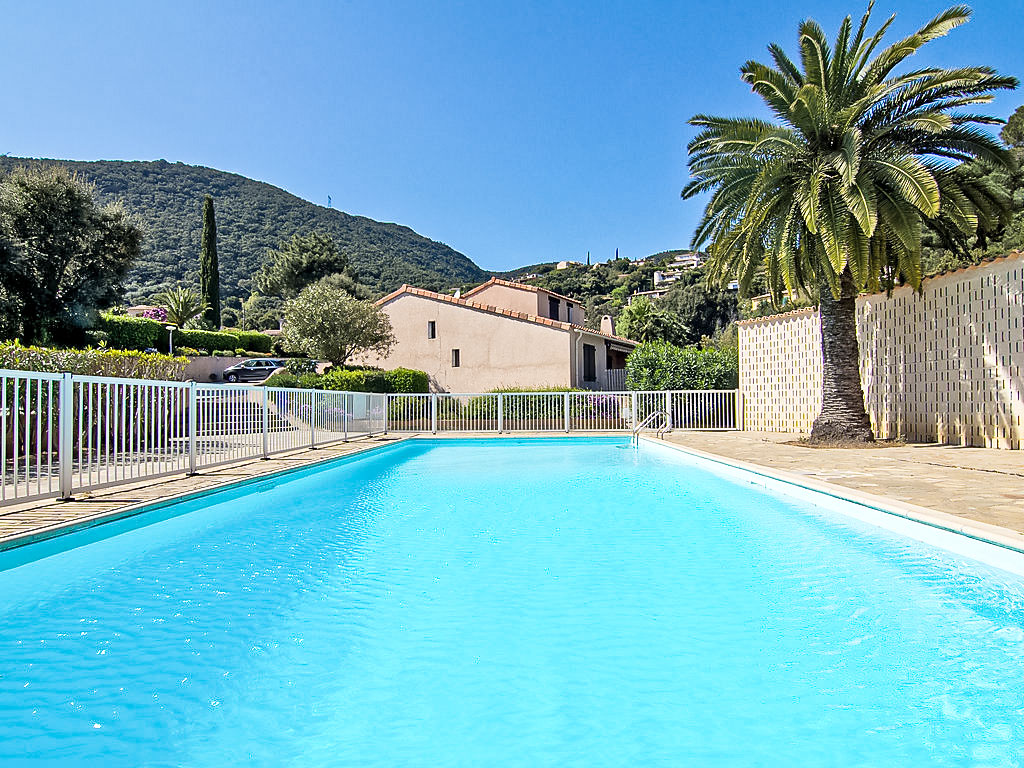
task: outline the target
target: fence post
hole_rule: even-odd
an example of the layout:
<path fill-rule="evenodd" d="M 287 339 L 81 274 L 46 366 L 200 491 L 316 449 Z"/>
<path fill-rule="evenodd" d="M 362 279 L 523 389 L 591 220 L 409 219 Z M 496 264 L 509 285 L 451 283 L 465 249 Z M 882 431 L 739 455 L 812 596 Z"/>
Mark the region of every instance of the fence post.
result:
<path fill-rule="evenodd" d="M 389 394 L 383 394 L 382 396 L 384 408 L 383 417 L 383 426 L 382 433 L 386 434 L 388 432 L 389 422 L 389 408 L 391 400 L 393 396 Z"/>
<path fill-rule="evenodd" d="M 734 391 L 735 405 L 735 429 L 741 432 L 744 428 L 744 418 L 743 395 L 742 390 L 738 389 Z"/>
<path fill-rule="evenodd" d="M 667 429 L 671 430 L 673 425 L 672 410 L 671 404 L 672 400 L 672 391 L 665 391 L 665 408 Z"/>
<path fill-rule="evenodd" d="M 498 393 L 497 398 L 497 431 L 500 435 L 503 431 L 503 427 L 504 423 L 503 414 L 504 397 L 503 393 Z"/>
<path fill-rule="evenodd" d="M 570 392 L 564 392 L 563 405 L 563 410 L 564 430 L 567 434 L 570 430 Z"/>
<path fill-rule="evenodd" d="M 197 406 L 198 402 L 197 393 L 197 383 L 193 381 L 189 383 L 189 405 L 188 428 L 189 450 L 189 470 L 188 474 L 192 475 L 196 474 L 197 462 Z"/>
<path fill-rule="evenodd" d="M 72 374 L 65 371 L 62 375 L 59 394 L 59 431 L 58 454 L 60 499 L 67 501 L 73 500 L 72 491 L 72 476 L 74 445 L 74 424 L 73 383 Z"/>
<path fill-rule="evenodd" d="M 437 397 L 436 393 L 431 393 L 431 430 L 435 435 L 437 432 Z"/>
<path fill-rule="evenodd" d="M 262 457 L 265 461 L 269 456 L 269 394 L 267 389 L 264 385 L 262 393 Z"/>
<path fill-rule="evenodd" d="M 343 409 L 343 441 L 348 442 L 349 405 L 349 398 L 352 397 L 352 408 L 354 408 L 354 396 L 344 392 L 343 397 L 344 406 Z"/>
<path fill-rule="evenodd" d="M 310 448 L 311 450 L 316 448 L 314 412 L 314 400 L 313 391 L 309 390 L 306 394 L 309 406 L 308 415 L 310 430 Z"/>
<path fill-rule="evenodd" d="M 637 394 L 635 391 L 631 393 L 631 431 L 635 430 L 638 424 L 637 411 Z"/>

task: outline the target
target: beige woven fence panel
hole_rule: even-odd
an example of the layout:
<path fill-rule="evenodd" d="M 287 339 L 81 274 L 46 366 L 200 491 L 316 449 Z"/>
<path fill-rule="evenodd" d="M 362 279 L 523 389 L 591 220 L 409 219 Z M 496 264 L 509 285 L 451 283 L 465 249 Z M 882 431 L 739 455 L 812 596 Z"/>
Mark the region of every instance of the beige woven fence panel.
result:
<path fill-rule="evenodd" d="M 866 406 L 878 437 L 1016 449 L 1024 448 L 1024 257 L 1016 252 L 1003 259 L 929 279 L 920 295 L 908 289 L 862 297 L 858 301 L 858 331 Z M 740 324 L 740 386 L 744 393 L 747 429 L 808 432 L 820 401 L 820 323 L 815 311 L 810 310 Z"/>

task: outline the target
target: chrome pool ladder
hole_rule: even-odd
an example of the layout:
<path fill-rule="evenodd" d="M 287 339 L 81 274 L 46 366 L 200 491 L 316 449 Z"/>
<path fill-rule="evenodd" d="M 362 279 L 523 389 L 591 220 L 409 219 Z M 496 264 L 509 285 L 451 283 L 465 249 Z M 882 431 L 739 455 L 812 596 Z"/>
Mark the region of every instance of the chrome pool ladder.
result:
<path fill-rule="evenodd" d="M 663 436 L 665 432 L 671 429 L 671 418 L 669 413 L 663 410 L 659 410 L 651 413 L 632 429 L 631 441 L 633 445 L 638 445 L 638 437 L 640 432 L 648 427 L 659 417 L 663 417 L 664 421 L 658 429 L 656 433 L 659 438 Z"/>

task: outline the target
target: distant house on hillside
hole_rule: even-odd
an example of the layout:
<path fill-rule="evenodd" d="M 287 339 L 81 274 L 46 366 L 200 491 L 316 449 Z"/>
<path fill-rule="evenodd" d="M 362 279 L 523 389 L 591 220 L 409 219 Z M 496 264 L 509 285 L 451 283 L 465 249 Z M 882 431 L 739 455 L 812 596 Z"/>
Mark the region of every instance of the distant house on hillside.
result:
<path fill-rule="evenodd" d="M 501 387 L 574 387 L 599 390 L 624 388 L 625 357 L 637 343 L 613 335 L 610 318 L 603 318 L 601 332 L 584 328 L 584 311 L 580 302 L 543 289 L 493 278 L 459 298 L 405 285 L 376 302 L 390 318 L 398 342 L 387 357 L 365 357 L 359 361 L 388 368 L 405 367 L 427 371 L 435 391 L 482 392 Z"/>

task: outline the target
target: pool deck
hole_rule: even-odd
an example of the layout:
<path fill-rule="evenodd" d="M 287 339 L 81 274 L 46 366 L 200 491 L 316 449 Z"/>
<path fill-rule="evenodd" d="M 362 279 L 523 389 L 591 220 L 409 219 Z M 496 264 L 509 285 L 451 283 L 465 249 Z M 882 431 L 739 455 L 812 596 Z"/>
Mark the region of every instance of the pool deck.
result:
<path fill-rule="evenodd" d="M 1020 451 L 925 444 L 914 444 L 869 448 L 814 448 L 791 444 L 801 438 L 797 434 L 749 432 L 677 432 L 666 436 L 670 442 L 728 459 L 741 461 L 921 507 L 1024 534 L 1024 452 Z"/>
<path fill-rule="evenodd" d="M 836 486 L 839 494 L 845 488 L 1013 531 L 1018 539 L 1024 532 L 1024 454 L 1019 451 L 916 444 L 870 449 L 815 449 L 787 443 L 800 439 L 797 435 L 749 432 L 676 432 L 667 436 L 670 442 L 730 460 L 738 461 Z M 67 531 L 132 514 L 138 508 L 251 479 L 337 458 L 408 438 L 410 434 L 380 436 L 276 455 L 267 460 L 253 460 L 212 468 L 190 476 L 176 475 L 79 494 L 74 501 L 63 502 L 47 499 L 0 507 L 0 549 L 54 536 Z M 565 437 L 560 433 L 489 435 L 476 433 L 469 435 L 446 434 L 442 437 Z"/>

